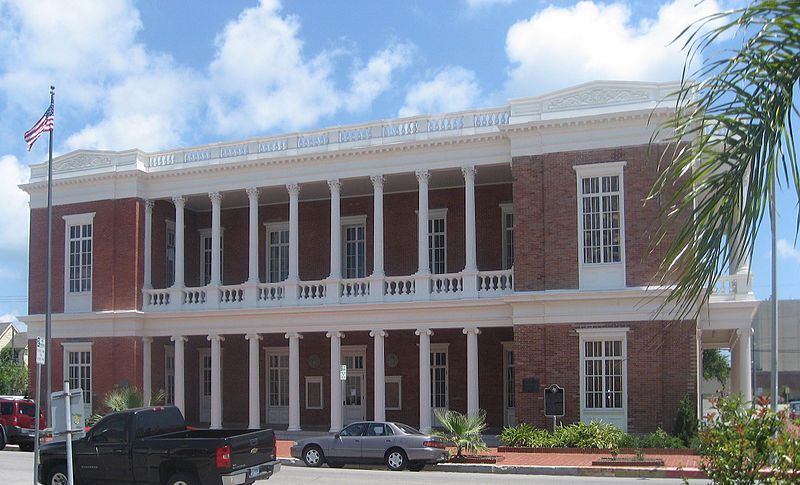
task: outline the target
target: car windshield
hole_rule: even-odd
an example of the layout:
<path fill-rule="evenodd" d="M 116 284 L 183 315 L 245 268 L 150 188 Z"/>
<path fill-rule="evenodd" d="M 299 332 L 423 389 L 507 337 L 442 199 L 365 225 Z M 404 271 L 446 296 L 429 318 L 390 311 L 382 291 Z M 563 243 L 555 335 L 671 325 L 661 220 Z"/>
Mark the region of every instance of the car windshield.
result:
<path fill-rule="evenodd" d="M 407 434 L 418 435 L 422 435 L 422 433 L 418 430 L 417 429 L 402 423 L 394 423 L 394 425 L 402 431 Z"/>
<path fill-rule="evenodd" d="M 25 403 L 20 403 L 18 407 L 19 407 L 19 413 L 30 417 L 35 417 L 35 406 L 31 404 Z"/>

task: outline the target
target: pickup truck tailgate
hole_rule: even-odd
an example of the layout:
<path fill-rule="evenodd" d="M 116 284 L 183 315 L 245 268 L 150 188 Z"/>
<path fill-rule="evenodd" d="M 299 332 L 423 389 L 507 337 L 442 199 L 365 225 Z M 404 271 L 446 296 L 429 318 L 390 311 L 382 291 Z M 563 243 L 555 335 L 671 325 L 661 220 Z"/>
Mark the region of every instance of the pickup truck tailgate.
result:
<path fill-rule="evenodd" d="M 275 436 L 273 430 L 261 430 L 230 437 L 228 441 L 231 447 L 231 461 L 232 469 L 235 470 L 260 464 L 274 460 L 276 455 L 274 442 Z"/>

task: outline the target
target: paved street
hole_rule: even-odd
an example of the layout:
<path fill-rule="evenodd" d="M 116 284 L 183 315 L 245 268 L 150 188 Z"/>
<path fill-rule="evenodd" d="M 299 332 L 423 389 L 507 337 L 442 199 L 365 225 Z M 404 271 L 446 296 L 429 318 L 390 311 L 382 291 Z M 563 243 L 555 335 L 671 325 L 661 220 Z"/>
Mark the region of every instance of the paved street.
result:
<path fill-rule="evenodd" d="M 520 484 L 542 484 L 555 485 L 575 483 L 604 485 L 619 484 L 637 484 L 643 482 L 654 485 L 682 483 L 680 480 L 576 477 L 495 475 L 471 473 L 448 473 L 427 471 L 418 473 L 406 472 L 396 473 L 378 469 L 330 469 L 326 467 L 315 469 L 300 467 L 283 467 L 278 475 L 268 481 L 259 483 L 280 484 L 313 483 L 339 485 L 351 485 L 355 483 L 374 483 L 390 480 L 396 483 L 412 485 L 445 484 L 481 484 L 490 482 Z M 28 485 L 32 483 L 32 462 L 33 454 L 19 451 L 17 447 L 9 445 L 0 454 L 0 470 L 2 474 L 0 482 L 6 485 Z M 704 481 L 691 481 L 700 485 Z"/>

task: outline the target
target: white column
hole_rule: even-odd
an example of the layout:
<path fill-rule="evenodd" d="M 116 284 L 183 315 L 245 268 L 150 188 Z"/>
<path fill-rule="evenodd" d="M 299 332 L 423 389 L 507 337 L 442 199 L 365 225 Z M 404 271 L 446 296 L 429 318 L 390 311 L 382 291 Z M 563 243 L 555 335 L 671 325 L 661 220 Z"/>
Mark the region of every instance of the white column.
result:
<path fill-rule="evenodd" d="M 333 280 L 337 280 L 341 278 L 341 235 L 340 212 L 340 197 L 341 185 L 340 180 L 336 179 L 328 181 L 331 196 L 330 207 L 330 273 L 329 278 Z"/>
<path fill-rule="evenodd" d="M 285 297 L 287 304 L 292 305 L 297 301 L 298 293 L 299 269 L 299 242 L 299 185 L 295 183 L 286 185 L 289 196 L 289 270 L 285 286 Z"/>
<path fill-rule="evenodd" d="M 476 231 L 475 208 L 475 179 L 476 169 L 474 166 L 462 167 L 462 171 L 465 181 L 465 258 L 466 262 L 464 272 L 477 272 L 476 255 Z"/>
<path fill-rule="evenodd" d="M 296 332 L 290 332 L 285 334 L 285 338 L 289 339 L 289 421 L 287 431 L 300 431 L 300 376 L 299 341 L 303 336 Z"/>
<path fill-rule="evenodd" d="M 428 329 L 420 329 L 415 332 L 419 337 L 419 427 L 420 431 L 427 434 L 431 432 L 431 391 L 430 368 L 430 336 L 434 333 Z"/>
<path fill-rule="evenodd" d="M 143 404 L 146 406 L 151 404 L 152 394 L 152 372 L 151 368 L 152 364 L 151 345 L 153 340 L 152 337 L 142 337 L 143 363 Z"/>
<path fill-rule="evenodd" d="M 731 375 L 733 392 L 742 394 L 745 401 L 752 401 L 751 357 L 752 349 L 752 331 L 749 329 L 739 329 L 736 331 L 738 336 L 737 342 L 731 350 L 732 370 Z"/>
<path fill-rule="evenodd" d="M 374 194 L 373 195 L 373 216 L 374 220 L 373 237 L 373 276 L 384 276 L 384 232 L 383 209 L 384 175 L 376 175 L 370 177 L 372 182 Z"/>
<path fill-rule="evenodd" d="M 221 343 L 225 338 L 217 334 L 213 334 L 206 337 L 211 343 L 211 416 L 210 429 L 220 429 L 222 426 L 222 403 L 221 380 Z"/>
<path fill-rule="evenodd" d="M 187 338 L 183 336 L 177 335 L 170 338 L 174 343 L 174 355 L 175 359 L 174 368 L 174 403 L 185 417 L 185 354 L 184 349 Z"/>
<path fill-rule="evenodd" d="M 145 200 L 145 207 L 144 230 L 144 260 L 143 283 L 143 289 L 152 289 L 152 215 L 154 204 L 153 200 Z"/>
<path fill-rule="evenodd" d="M 221 239 L 221 201 L 222 195 L 218 192 L 212 192 L 208 194 L 211 201 L 212 207 L 212 217 L 211 234 L 212 238 L 211 257 L 211 273 L 209 286 L 219 286 L 221 283 L 221 277 L 220 273 L 221 265 L 220 257 Z"/>
<path fill-rule="evenodd" d="M 184 268 L 185 259 L 184 254 L 185 243 L 184 240 L 184 209 L 186 199 L 182 196 L 175 196 L 173 200 L 175 207 L 175 278 L 172 288 L 181 288 L 185 287 Z"/>
<path fill-rule="evenodd" d="M 246 191 L 249 201 L 249 236 L 248 240 L 249 244 L 248 259 L 248 283 L 254 284 L 259 282 L 258 232 L 259 192 L 258 188 L 248 188 Z"/>
<path fill-rule="evenodd" d="M 467 415 L 474 416 L 478 414 L 480 408 L 479 403 L 479 385 L 478 362 L 478 339 L 477 337 L 480 332 L 478 328 L 472 327 L 462 329 L 467 338 Z"/>
<path fill-rule="evenodd" d="M 248 429 L 259 429 L 261 424 L 260 415 L 260 389 L 259 342 L 262 337 L 258 334 L 248 334 L 244 336 L 249 341 L 249 363 L 248 386 L 249 391 L 248 396 Z"/>
<path fill-rule="evenodd" d="M 385 394 L 384 339 L 387 335 L 386 331 L 378 329 L 370 332 L 370 336 L 373 337 L 374 345 L 374 421 L 385 421 Z"/>
<path fill-rule="evenodd" d="M 331 423 L 330 432 L 339 432 L 342 428 L 342 383 L 340 379 L 341 353 L 341 343 L 340 339 L 345 335 L 341 332 L 337 331 L 331 331 L 326 334 L 330 341 L 330 419 Z"/>
<path fill-rule="evenodd" d="M 417 275 L 426 275 L 430 274 L 429 256 L 428 229 L 429 210 L 428 203 L 428 186 L 430 175 L 429 171 L 417 171 L 416 176 L 418 180 L 419 189 L 418 194 L 418 266 Z"/>

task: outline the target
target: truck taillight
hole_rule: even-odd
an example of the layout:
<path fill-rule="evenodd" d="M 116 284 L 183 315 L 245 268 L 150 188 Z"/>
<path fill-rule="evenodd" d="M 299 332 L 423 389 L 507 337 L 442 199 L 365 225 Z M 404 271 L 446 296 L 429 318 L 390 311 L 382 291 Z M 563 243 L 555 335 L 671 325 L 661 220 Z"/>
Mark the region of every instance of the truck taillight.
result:
<path fill-rule="evenodd" d="M 225 446 L 218 447 L 216 451 L 216 467 L 221 469 L 222 468 L 231 468 L 231 450 L 230 445 L 223 445 Z"/>
<path fill-rule="evenodd" d="M 445 447 L 444 443 L 440 441 L 437 441 L 434 440 L 430 441 L 424 441 L 422 446 L 426 447 L 444 449 Z"/>

